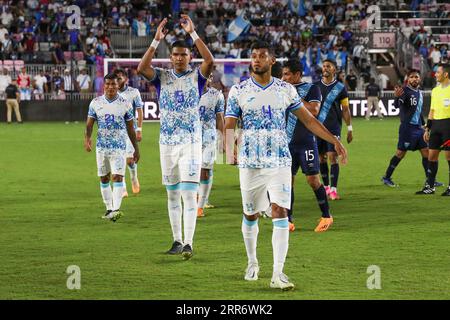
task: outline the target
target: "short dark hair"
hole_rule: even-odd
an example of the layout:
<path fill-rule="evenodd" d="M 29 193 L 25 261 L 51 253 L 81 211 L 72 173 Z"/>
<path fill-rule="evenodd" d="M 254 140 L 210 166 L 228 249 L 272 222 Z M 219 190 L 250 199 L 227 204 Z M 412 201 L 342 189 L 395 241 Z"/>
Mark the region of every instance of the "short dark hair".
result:
<path fill-rule="evenodd" d="M 105 75 L 104 79 L 105 81 L 108 80 L 117 80 L 118 76 L 114 73 L 107 73 L 109 74 Z"/>
<path fill-rule="evenodd" d="M 182 40 L 178 40 L 174 42 L 173 42 L 171 46 L 171 52 L 172 52 L 174 48 L 178 47 L 179 48 L 186 48 L 190 50 L 191 50 L 191 47 L 186 41 Z"/>
<path fill-rule="evenodd" d="M 420 75 L 420 71 L 416 69 L 412 69 L 407 72 L 407 73 L 408 78 L 411 74 L 416 73 Z"/>
<path fill-rule="evenodd" d="M 274 49 L 272 48 L 268 42 L 262 41 L 256 41 L 252 43 L 251 48 L 251 53 L 253 50 L 260 49 L 267 49 L 268 51 L 271 56 L 275 56 Z"/>
<path fill-rule="evenodd" d="M 450 78 L 450 64 L 446 63 L 440 63 L 438 66 L 443 68 L 443 71 L 448 73 Z"/>
<path fill-rule="evenodd" d="M 127 72 L 123 69 L 122 68 L 118 68 L 114 70 L 114 74 L 118 76 L 120 74 L 124 74 L 122 75 L 128 76 Z"/>
<path fill-rule="evenodd" d="M 323 60 L 323 63 L 328 62 L 332 64 L 335 68 L 337 71 L 337 64 L 335 60 L 330 59 L 327 59 Z"/>
<path fill-rule="evenodd" d="M 295 59 L 291 59 L 283 63 L 283 68 L 287 68 L 293 73 L 301 72 L 299 73 L 301 74 L 303 73 L 303 69 L 301 64 L 299 60 Z"/>
<path fill-rule="evenodd" d="M 281 80 L 282 76 L 282 64 L 280 62 L 276 61 L 272 66 L 271 70 L 271 74 L 273 77 L 280 78 Z"/>

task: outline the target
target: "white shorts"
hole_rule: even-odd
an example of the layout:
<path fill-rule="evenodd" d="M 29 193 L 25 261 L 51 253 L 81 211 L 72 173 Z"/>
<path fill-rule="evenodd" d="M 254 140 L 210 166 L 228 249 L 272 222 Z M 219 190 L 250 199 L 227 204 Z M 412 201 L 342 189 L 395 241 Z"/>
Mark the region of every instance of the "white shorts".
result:
<path fill-rule="evenodd" d="M 240 186 L 241 190 L 244 214 L 248 215 L 252 215 L 267 209 L 272 202 L 283 208 L 290 209 L 291 199 L 291 167 L 282 167 L 280 168 L 265 168 L 261 169 L 241 168 L 239 169 L 240 179 Z"/>
<path fill-rule="evenodd" d="M 135 148 L 134 150 L 133 144 L 132 144 L 130 139 L 128 138 L 127 137 L 126 150 L 126 158 L 133 158 L 134 156 Z"/>
<path fill-rule="evenodd" d="M 124 176 L 126 167 L 126 158 L 125 151 L 121 154 L 110 155 L 99 152 L 96 152 L 96 156 L 98 172 L 98 176 L 101 177 L 108 175 L 110 173 L 114 175 L 119 175 Z"/>
<path fill-rule="evenodd" d="M 202 153 L 202 161 L 201 168 L 204 169 L 213 169 L 214 163 L 216 159 L 216 145 L 214 144 L 208 144 L 203 148 Z"/>
<path fill-rule="evenodd" d="M 202 157 L 202 150 L 201 143 L 195 143 L 197 144 L 169 145 L 160 145 L 160 157 L 162 173 L 162 181 L 163 185 L 173 185 L 182 182 L 195 182 L 199 183 Z"/>

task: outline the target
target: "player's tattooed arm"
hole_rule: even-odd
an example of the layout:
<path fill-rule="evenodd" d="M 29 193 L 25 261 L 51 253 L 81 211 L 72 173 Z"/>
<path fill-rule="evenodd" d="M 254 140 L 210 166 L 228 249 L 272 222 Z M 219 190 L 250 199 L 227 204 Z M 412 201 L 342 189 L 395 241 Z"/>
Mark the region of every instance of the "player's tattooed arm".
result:
<path fill-rule="evenodd" d="M 85 135 L 84 146 L 86 151 L 89 152 L 92 150 L 92 142 L 91 138 L 93 129 L 93 127 L 95 120 L 94 118 L 89 117 L 87 118 Z"/>
<path fill-rule="evenodd" d="M 126 122 L 127 132 L 131 142 L 135 150 L 133 157 L 134 157 L 134 161 L 137 163 L 139 161 L 140 155 L 139 149 L 134 128 L 134 120 L 132 119 Z"/>
<path fill-rule="evenodd" d="M 146 79 L 150 80 L 154 78 L 155 72 L 154 68 L 151 65 L 152 60 L 156 51 L 157 46 L 161 40 L 163 40 L 168 32 L 168 30 L 164 28 L 167 23 L 167 18 L 164 18 L 161 22 L 157 28 L 154 39 L 138 66 L 137 70 L 139 74 L 143 75 Z"/>

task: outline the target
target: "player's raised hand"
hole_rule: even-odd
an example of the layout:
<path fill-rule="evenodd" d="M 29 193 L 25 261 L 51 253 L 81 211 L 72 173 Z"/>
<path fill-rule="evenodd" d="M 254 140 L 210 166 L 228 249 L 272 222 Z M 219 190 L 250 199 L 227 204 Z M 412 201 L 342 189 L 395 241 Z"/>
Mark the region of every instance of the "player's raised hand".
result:
<path fill-rule="evenodd" d="M 347 143 L 350 144 L 353 140 L 353 132 L 351 131 L 347 131 Z"/>
<path fill-rule="evenodd" d="M 84 145 L 85 149 L 87 152 L 91 152 L 92 148 L 92 140 L 90 139 L 85 139 Z"/>
<path fill-rule="evenodd" d="M 345 165 L 345 163 L 346 165 L 348 160 L 347 155 L 347 151 L 340 141 L 338 140 L 337 140 L 334 145 L 334 147 L 337 153 L 340 158 L 340 162 Z"/>
<path fill-rule="evenodd" d="M 395 97 L 399 98 L 400 97 L 404 94 L 404 91 L 402 87 L 397 85 L 396 87 L 395 85 L 394 92 Z"/>
<path fill-rule="evenodd" d="M 164 38 L 168 32 L 168 30 L 164 28 L 168 21 L 167 18 L 164 18 L 159 25 L 158 24 L 157 30 L 155 34 L 155 40 L 159 41 L 163 39 L 165 39 Z"/>
<path fill-rule="evenodd" d="M 189 34 L 195 31 L 195 28 L 193 23 L 191 19 L 188 15 L 184 14 L 181 14 L 181 25 L 184 30 Z"/>

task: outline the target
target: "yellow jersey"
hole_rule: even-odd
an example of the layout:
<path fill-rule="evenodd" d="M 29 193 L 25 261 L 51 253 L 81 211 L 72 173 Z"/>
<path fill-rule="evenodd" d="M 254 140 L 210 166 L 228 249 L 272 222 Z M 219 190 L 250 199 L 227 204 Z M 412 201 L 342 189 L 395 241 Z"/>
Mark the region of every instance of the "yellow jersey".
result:
<path fill-rule="evenodd" d="M 450 85 L 444 88 L 440 85 L 439 85 L 433 89 L 431 95 L 431 110 L 433 110 L 433 119 L 437 120 L 450 118 Z"/>

